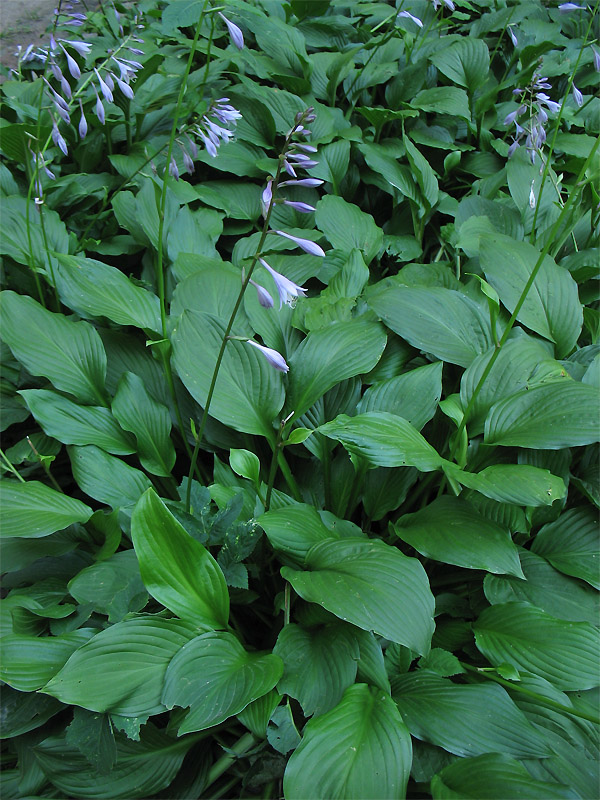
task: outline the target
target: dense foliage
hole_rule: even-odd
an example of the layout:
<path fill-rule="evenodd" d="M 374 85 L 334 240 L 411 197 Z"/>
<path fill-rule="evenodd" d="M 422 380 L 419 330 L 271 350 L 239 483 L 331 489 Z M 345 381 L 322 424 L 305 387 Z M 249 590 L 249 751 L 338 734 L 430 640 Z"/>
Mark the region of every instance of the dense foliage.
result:
<path fill-rule="evenodd" d="M 47 48 L 26 48 L 2 88 L 0 192 L 2 216 L 2 572 L 2 797 L 100 798 L 514 798 L 598 798 L 598 395 L 600 364 L 598 293 L 598 5 L 511 0 L 408 0 L 392 3 L 357 0 L 142 0 L 136 6 L 105 0 L 98 11 L 62 6 Z"/>

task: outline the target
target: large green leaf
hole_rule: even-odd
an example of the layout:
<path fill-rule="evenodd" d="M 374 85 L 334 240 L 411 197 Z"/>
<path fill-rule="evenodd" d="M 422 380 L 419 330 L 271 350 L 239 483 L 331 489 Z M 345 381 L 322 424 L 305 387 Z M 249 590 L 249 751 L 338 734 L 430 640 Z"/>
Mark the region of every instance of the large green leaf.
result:
<path fill-rule="evenodd" d="M 82 490 L 91 497 L 115 508 L 131 509 L 135 504 L 143 492 L 151 486 L 149 478 L 142 472 L 128 465 L 122 460 L 110 455 L 99 448 L 91 446 L 69 448 L 69 453 L 74 479 Z"/>
<path fill-rule="evenodd" d="M 485 423 L 485 440 L 487 444 L 544 449 L 558 449 L 592 443 L 600 440 L 600 426 L 598 420 L 597 390 L 592 386 L 567 379 L 539 385 L 512 395 L 492 406 Z"/>
<path fill-rule="evenodd" d="M 210 408 L 210 414 L 223 423 L 243 432 L 258 434 L 269 437 L 273 437 L 273 421 L 284 404 L 284 390 L 281 374 L 270 365 L 258 349 L 243 342 L 232 340 L 227 343 L 216 384 Z M 175 364 L 180 378 L 195 400 L 203 406 L 206 402 L 217 357 L 225 331 L 225 325 L 217 318 L 204 312 L 198 313 L 187 311 L 180 317 L 173 332 L 172 340 Z"/>
<path fill-rule="evenodd" d="M 35 756 L 45 775 L 65 796 L 81 798 L 87 800 L 129 800 L 133 798 L 149 798 L 169 786 L 179 771 L 186 753 L 194 743 L 194 737 L 188 737 L 178 740 L 166 735 L 150 723 L 144 726 L 139 741 L 132 741 L 122 736 L 116 736 L 116 763 L 110 773 L 100 776 L 77 747 L 65 740 L 65 736 L 51 736 L 37 745 L 34 750 Z"/>
<path fill-rule="evenodd" d="M 493 665 L 507 663 L 545 678 L 559 688 L 566 690 L 576 690 L 592 688 L 600 685 L 598 662 L 600 640 L 598 629 L 586 622 L 565 621 L 551 616 L 540 609 L 523 602 L 515 602 L 491 606 L 484 610 L 473 627 L 478 648 Z"/>
<path fill-rule="evenodd" d="M 488 75 L 490 58 L 488 48 L 484 41 L 473 36 L 467 36 L 438 51 L 434 52 L 430 59 L 437 69 L 456 84 L 467 89 L 472 94 L 475 89 L 484 83 Z"/>
<path fill-rule="evenodd" d="M 298 571 L 282 566 L 282 575 L 305 600 L 319 604 L 338 617 L 365 630 L 370 630 L 423 654 L 428 652 L 433 631 L 433 611 L 434 603 L 425 571 L 416 559 L 406 557 L 397 549 L 377 540 L 350 539 L 330 540 L 314 545 L 306 555 L 306 571 Z M 401 607 L 402 615 L 396 612 Z"/>
<path fill-rule="evenodd" d="M 378 689 L 362 684 L 357 684 L 347 689 L 341 702 L 329 712 L 310 721 L 305 729 L 302 741 L 289 760 L 284 777 L 284 793 L 287 800 L 387 800 L 404 797 L 409 776 L 412 753 L 410 736 L 395 705 L 388 695 Z"/>
<path fill-rule="evenodd" d="M 491 752 L 508 754 L 518 758 L 533 758 L 546 756 L 551 752 L 542 735 L 531 724 L 517 707 L 504 689 L 496 684 L 460 685 L 427 670 L 421 670 L 392 678 L 392 694 L 412 735 L 419 739 L 436 745 L 459 756 L 475 756 Z"/>
<path fill-rule="evenodd" d="M 344 322 L 338 322 L 310 333 L 295 351 L 289 360 L 290 372 L 286 406 L 298 417 L 305 413 L 317 400 L 336 384 L 353 376 L 368 372 L 376 365 L 385 347 L 386 335 L 381 325 L 361 319 Z"/>
<path fill-rule="evenodd" d="M 446 114 L 463 118 L 467 120 L 471 118 L 467 93 L 462 89 L 454 87 L 442 86 L 438 86 L 432 88 L 421 90 L 411 102 L 412 106 L 423 111 L 439 114 Z"/>
<path fill-rule="evenodd" d="M 190 536 L 165 506 L 153 489 L 148 489 L 139 500 L 132 515 L 131 534 L 140 567 L 141 576 L 149 593 L 177 615 L 201 626 L 220 628 L 227 627 L 229 611 L 229 597 L 225 578 L 218 564 L 206 548 Z"/>
<path fill-rule="evenodd" d="M 582 579 L 597 589 L 600 589 L 600 544 L 598 538 L 598 516 L 591 507 L 582 506 L 567 511 L 556 520 L 541 528 L 531 546 L 532 551 L 542 556 L 560 572 Z"/>
<path fill-rule="evenodd" d="M 161 701 L 164 679 L 168 664 L 185 643 L 198 634 L 198 627 L 188 622 L 147 615 L 122 621 L 98 633 L 86 644 L 74 652 L 65 665 L 44 688 L 43 692 L 71 705 L 78 705 L 96 712 L 107 711 L 129 717 L 140 717 L 163 712 L 165 708 Z"/>
<path fill-rule="evenodd" d="M 568 787 L 555 783 L 534 779 L 520 762 L 499 753 L 491 753 L 472 758 L 461 759 L 446 767 L 432 779 L 431 786 L 433 800 L 455 800 L 459 797 L 465 800 L 504 800 L 508 798 L 519 798 L 537 800 L 542 797 L 548 800 L 559 798 L 566 800 L 578 798 L 578 794 Z"/>
<path fill-rule="evenodd" d="M 82 628 L 73 632 L 55 636 L 44 636 L 40 637 L 16 634 L 11 634 L 2 638 L 2 662 L 0 666 L 0 679 L 17 690 L 24 692 L 31 692 L 39 689 L 58 673 L 70 656 L 96 633 L 93 628 Z"/>
<path fill-rule="evenodd" d="M 68 584 L 69 593 L 81 604 L 90 603 L 97 613 L 108 615 L 109 622 L 114 623 L 121 621 L 128 612 L 141 610 L 146 604 L 148 596 L 142 581 L 135 552 L 131 549 L 115 553 L 112 557 L 89 566 L 80 571 Z"/>
<path fill-rule="evenodd" d="M 281 659 L 274 654 L 248 653 L 231 633 L 209 632 L 190 640 L 174 657 L 167 670 L 162 698 L 163 702 L 169 709 L 176 705 L 189 710 L 179 728 L 179 735 L 208 728 L 219 723 L 240 712 L 250 703 L 273 689 L 282 674 L 283 666 Z"/>
<path fill-rule="evenodd" d="M 446 361 L 466 367 L 479 355 L 487 350 L 492 344 L 489 319 L 476 302 L 457 291 L 440 287 L 412 287 L 400 284 L 393 279 L 382 281 L 370 290 L 367 297 L 369 305 L 389 327 L 415 347 Z"/>
<path fill-rule="evenodd" d="M 279 691 L 297 699 L 300 703 L 306 716 L 323 714 L 339 703 L 345 690 L 354 683 L 357 671 L 357 664 L 360 654 L 358 643 L 350 626 L 335 623 L 306 629 L 294 624 L 287 625 L 280 633 L 273 651 L 282 659 L 284 666 L 283 675 L 278 684 Z"/>
<path fill-rule="evenodd" d="M 563 479 L 553 475 L 547 470 L 525 464 L 497 464 L 487 467 L 479 473 L 472 473 L 461 470 L 449 461 L 444 466 L 445 472 L 461 484 L 499 502 L 531 506 L 550 505 L 567 494 L 567 489 Z"/>
<path fill-rule="evenodd" d="M 434 415 L 442 393 L 442 362 L 436 362 L 389 379 L 375 383 L 365 391 L 357 408 L 359 414 L 373 411 L 385 411 L 404 418 L 419 431 Z"/>
<path fill-rule="evenodd" d="M 126 455 L 135 452 L 134 442 L 130 436 L 123 431 L 109 410 L 102 406 L 84 406 L 73 402 L 55 392 L 42 389 L 29 389 L 20 392 L 33 416 L 47 434 L 66 444 L 81 445 L 95 445 L 113 454 Z"/>
<path fill-rule="evenodd" d="M 175 449 L 170 437 L 171 427 L 171 417 L 168 409 L 149 394 L 142 379 L 132 372 L 125 372 L 121 378 L 112 405 L 112 411 L 122 428 L 134 434 L 138 444 L 138 453 L 142 466 L 150 473 L 165 477 L 170 475 L 176 459 Z"/>
<path fill-rule="evenodd" d="M 92 509 L 80 501 L 55 490 L 37 481 L 22 483 L 6 479 L 0 482 L 0 537 L 5 538 L 13 537 L 34 538 L 43 537 L 63 529 L 76 522 L 86 522 L 92 514 Z"/>
<path fill-rule="evenodd" d="M 517 550 L 508 531 L 504 528 L 481 515 L 470 503 L 457 497 L 441 496 L 418 512 L 402 516 L 394 526 L 394 530 L 400 538 L 425 556 L 442 562 L 472 569 L 483 569 L 493 573 L 508 574 L 523 577 Z"/>
<path fill-rule="evenodd" d="M 519 554 L 525 580 L 506 576 L 487 575 L 483 584 L 486 597 L 492 605 L 513 602 L 527 602 L 560 619 L 578 621 L 586 621 L 595 625 L 600 617 L 599 594 L 589 586 L 559 572 L 543 558 L 528 550 L 520 549 Z"/>
<path fill-rule="evenodd" d="M 444 460 L 416 429 L 405 419 L 386 412 L 368 412 L 352 417 L 342 414 L 334 420 L 319 427 L 318 431 L 329 438 L 340 441 L 351 454 L 364 458 L 373 466 L 393 467 L 404 466 L 414 466 L 422 472 L 434 471 L 444 465 Z"/>
<path fill-rule="evenodd" d="M 145 289 L 133 283 L 121 270 L 96 260 L 79 256 L 58 255 L 58 265 L 56 271 L 57 287 L 62 300 L 65 304 L 83 316 L 105 317 L 121 325 L 133 325 L 157 333 L 161 332 L 160 306 L 158 297 Z"/>
<path fill-rule="evenodd" d="M 2 312 L 0 319 L 0 337 L 10 348 L 15 356 L 31 374 L 46 377 L 59 389 L 69 393 L 85 403 L 105 405 L 104 386 L 106 371 L 106 356 L 102 342 L 96 330 L 88 322 L 75 322 L 61 314 L 48 311 L 30 297 L 19 295 L 11 291 L 6 291 L 1 294 Z"/>
<path fill-rule="evenodd" d="M 372 216 L 361 211 L 359 207 L 337 196 L 327 195 L 318 202 L 315 218 L 318 227 L 325 235 L 334 247 L 346 251 L 356 248 L 362 252 L 367 264 L 376 256 L 383 243 L 383 232 L 375 223 Z"/>
<path fill-rule="evenodd" d="M 516 319 L 532 330 L 555 343 L 558 357 L 567 356 L 577 341 L 583 322 L 583 310 L 579 300 L 577 284 L 567 269 L 557 265 L 551 257 L 546 255 Z M 509 311 L 513 312 L 540 254 L 538 250 L 529 243 L 517 241 L 510 237 L 497 234 L 482 237 L 480 245 L 480 260 L 487 279 L 497 291 L 501 301 Z"/>

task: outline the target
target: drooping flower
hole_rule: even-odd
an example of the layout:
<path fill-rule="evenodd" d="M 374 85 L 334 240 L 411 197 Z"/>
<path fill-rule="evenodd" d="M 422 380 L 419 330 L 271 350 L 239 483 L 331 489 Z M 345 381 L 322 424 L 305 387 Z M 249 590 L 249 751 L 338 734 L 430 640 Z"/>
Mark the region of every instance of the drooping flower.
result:
<path fill-rule="evenodd" d="M 265 308 L 272 308 L 274 304 L 273 298 L 269 292 L 262 286 L 251 279 L 250 278 L 249 283 L 255 287 L 257 291 L 258 300 L 261 306 Z"/>
<path fill-rule="evenodd" d="M 580 107 L 582 106 L 584 101 L 583 96 L 580 90 L 573 83 L 572 90 L 573 98 L 577 106 Z"/>
<path fill-rule="evenodd" d="M 315 256 L 324 257 L 325 253 L 320 246 L 310 240 L 291 235 L 279 230 L 271 231 L 271 232 L 288 239 L 294 242 L 307 253 Z"/>
<path fill-rule="evenodd" d="M 275 350 L 262 345 L 248 338 L 247 343 L 258 349 L 271 365 L 276 369 L 285 373 L 289 372 L 289 367 L 281 354 Z"/>
<path fill-rule="evenodd" d="M 507 29 L 512 42 L 514 47 L 518 47 L 518 39 L 511 26 L 510 27 L 509 25 Z"/>
<path fill-rule="evenodd" d="M 423 22 L 417 17 L 413 15 L 407 11 L 400 11 L 397 16 L 397 18 L 400 17 L 407 18 L 414 22 L 418 27 L 423 28 Z"/>
<path fill-rule="evenodd" d="M 222 13 L 218 12 L 219 16 L 223 19 L 228 29 L 231 40 L 235 47 L 236 47 L 241 51 L 244 47 L 244 41 L 243 34 L 241 30 L 237 25 L 232 22 Z"/>
<path fill-rule="evenodd" d="M 581 6 L 571 2 L 566 2 L 568 3 L 563 3 L 558 6 L 559 11 L 562 13 L 568 13 L 575 10 L 585 10 L 585 6 Z"/>
<path fill-rule="evenodd" d="M 289 206 L 293 208 L 301 213 L 310 213 L 316 211 L 315 207 L 303 202 L 297 201 L 283 200 L 283 204 Z"/>
<path fill-rule="evenodd" d="M 593 49 L 593 61 L 596 72 L 600 72 L 600 52 L 598 52 L 595 48 L 591 48 Z"/>
<path fill-rule="evenodd" d="M 93 69 L 98 79 L 99 85 L 103 96 L 106 101 L 112 103 L 113 101 L 113 95 L 109 85 L 100 75 L 100 74 L 96 68 Z"/>
<path fill-rule="evenodd" d="M 272 187 L 273 179 L 269 178 L 266 186 L 262 193 L 261 198 L 261 205 L 263 217 L 266 217 L 267 213 L 272 201 Z"/>
<path fill-rule="evenodd" d="M 88 126 L 86 118 L 83 109 L 82 104 L 80 99 L 79 103 L 80 107 L 81 115 L 79 123 L 78 128 L 80 139 L 84 139 L 88 131 Z"/>
<path fill-rule="evenodd" d="M 57 125 L 54 120 L 51 135 L 51 137 L 55 145 L 62 151 L 64 155 L 68 155 L 68 148 L 65 140 L 60 133 L 58 129 Z"/>
<path fill-rule="evenodd" d="M 258 258 L 261 264 L 271 275 L 276 285 L 280 300 L 280 310 L 284 303 L 292 307 L 299 296 L 306 296 L 306 290 L 272 268 L 263 258 Z"/>

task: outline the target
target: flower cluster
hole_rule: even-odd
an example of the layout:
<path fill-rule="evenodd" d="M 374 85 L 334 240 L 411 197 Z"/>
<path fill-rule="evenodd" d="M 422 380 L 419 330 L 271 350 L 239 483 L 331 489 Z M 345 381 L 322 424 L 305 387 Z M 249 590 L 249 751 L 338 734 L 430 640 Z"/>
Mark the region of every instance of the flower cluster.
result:
<path fill-rule="evenodd" d="M 195 169 L 194 162 L 198 156 L 198 147 L 193 137 L 197 137 L 201 141 L 209 155 L 214 158 L 217 154 L 219 146 L 224 142 L 229 142 L 235 135 L 235 131 L 231 129 L 242 116 L 231 104 L 228 97 L 223 97 L 211 103 L 208 110 L 199 121 L 187 129 L 184 138 L 178 138 L 177 142 L 182 152 L 183 163 L 188 174 L 193 174 Z M 179 170 L 174 156 L 172 155 L 169 166 L 169 173 L 178 180 Z"/>
<path fill-rule="evenodd" d="M 298 177 L 298 171 L 316 166 L 318 162 L 314 161 L 313 156 L 318 149 L 304 141 L 297 141 L 295 137 L 306 139 L 312 133 L 307 126 L 315 120 L 314 108 L 310 107 L 304 111 L 297 114 L 293 126 L 287 134 L 283 151 L 280 156 L 280 168 L 275 179 L 269 178 L 261 197 L 263 215 L 267 224 L 274 204 L 280 203 L 293 208 L 301 213 L 311 213 L 316 209 L 307 203 L 290 200 L 277 196 L 281 189 L 288 187 L 307 187 L 314 188 L 323 184 L 322 180 L 309 177 Z M 284 303 L 293 307 L 298 297 L 306 296 L 306 289 L 292 281 L 271 267 L 263 257 L 259 256 L 259 262 L 273 278 L 280 299 L 280 310 Z M 298 237 L 281 230 L 267 231 L 293 242 L 305 252 L 323 258 L 326 254 L 320 246 L 311 240 Z M 287 372 L 289 368 L 282 355 L 249 339 L 248 343 L 261 350 L 271 365 L 280 371 Z M 249 281 L 256 289 L 259 302 L 264 308 L 272 308 L 275 302 L 269 292 L 250 278 Z M 291 177 L 284 180 L 279 179 L 283 170 Z"/>
<path fill-rule="evenodd" d="M 422 20 L 406 10 L 401 10 L 396 16 L 396 21 L 400 18 L 408 18 L 420 28 L 423 28 L 423 24 Z M 431 0 L 435 11 L 437 11 L 440 6 L 444 6 L 453 13 L 455 10 L 455 3 L 451 0 Z"/>
<path fill-rule="evenodd" d="M 541 155 L 543 146 L 546 140 L 546 132 L 545 127 L 548 120 L 548 112 L 557 113 L 560 109 L 560 104 L 551 100 L 546 91 L 552 88 L 547 78 L 542 76 L 536 71 L 533 76 L 532 83 L 525 89 L 516 89 L 512 93 L 519 98 L 520 104 L 518 108 L 508 114 L 502 123 L 506 126 L 515 125 L 515 134 L 508 152 L 509 159 L 521 145 L 523 141 L 533 165 L 536 161 L 536 153 Z"/>

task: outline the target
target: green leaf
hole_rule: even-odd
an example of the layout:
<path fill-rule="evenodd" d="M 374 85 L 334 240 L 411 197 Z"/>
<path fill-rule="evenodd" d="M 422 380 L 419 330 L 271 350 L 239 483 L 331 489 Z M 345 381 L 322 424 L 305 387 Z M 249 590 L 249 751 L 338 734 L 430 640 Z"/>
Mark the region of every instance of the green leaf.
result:
<path fill-rule="evenodd" d="M 391 691 L 390 684 L 385 665 L 382 648 L 378 641 L 372 632 L 354 628 L 354 636 L 359 646 L 359 658 L 357 676 L 359 682 L 364 682 L 381 689 L 390 695 Z"/>
<path fill-rule="evenodd" d="M 555 450 L 593 443 L 600 439 L 597 409 L 597 392 L 594 387 L 567 379 L 539 385 L 512 395 L 496 403 L 491 409 L 486 420 L 484 437 L 486 444 Z"/>
<path fill-rule="evenodd" d="M 404 797 L 410 770 L 412 752 L 410 736 L 395 705 L 388 695 L 377 689 L 361 683 L 347 689 L 341 702 L 329 712 L 310 721 L 305 728 L 302 742 L 290 757 L 284 776 L 284 793 L 287 800 L 303 800 L 308 797 L 317 800 L 372 800 Z"/>
<path fill-rule="evenodd" d="M 229 461 L 231 467 L 235 473 L 249 480 L 251 480 L 255 487 L 259 487 L 260 483 L 260 462 L 258 456 L 253 452 L 243 449 L 231 449 Z"/>
<path fill-rule="evenodd" d="M 99 778 L 97 773 L 76 745 L 67 742 L 64 736 L 52 736 L 35 746 L 34 753 L 45 775 L 65 796 L 81 798 L 85 800 L 129 800 L 133 798 L 147 798 L 155 795 L 170 785 L 179 771 L 186 753 L 194 743 L 193 737 L 187 737 L 178 741 L 167 735 L 149 723 L 144 726 L 139 741 L 132 741 L 121 736 L 116 737 L 116 763 L 110 773 Z"/>
<path fill-rule="evenodd" d="M 142 472 L 130 466 L 120 459 L 110 455 L 99 448 L 91 445 L 84 447 L 69 447 L 69 453 L 74 478 L 81 490 L 91 497 L 116 509 L 131 510 L 143 492 L 151 486 L 149 478 Z"/>
<path fill-rule="evenodd" d="M 466 120 L 470 120 L 471 118 L 467 93 L 463 90 L 455 87 L 442 86 L 421 90 L 411 102 L 411 107 L 427 112 L 438 114 L 447 114 L 451 116 L 461 117 Z"/>
<path fill-rule="evenodd" d="M 552 504 L 557 500 L 565 497 L 567 490 L 563 479 L 553 475 L 547 470 L 524 464 L 497 464 L 487 467 L 479 473 L 472 473 L 461 470 L 453 463 L 449 462 L 443 467 L 446 474 L 463 485 L 499 502 L 531 506 L 535 507 Z"/>
<path fill-rule="evenodd" d="M 392 694 L 412 735 L 419 739 L 441 747 L 459 756 L 475 756 L 490 752 L 511 755 L 517 758 L 532 758 L 548 756 L 551 751 L 543 736 L 527 719 L 517 707 L 503 688 L 495 684 L 460 685 L 425 669 L 392 677 Z"/>
<path fill-rule="evenodd" d="M 437 68 L 441 72 L 456 84 L 467 89 L 472 95 L 473 91 L 484 83 L 488 75 L 490 58 L 488 48 L 484 41 L 472 36 L 468 36 L 431 55 L 430 60 Z"/>
<path fill-rule="evenodd" d="M 531 547 L 532 551 L 542 556 L 560 572 L 582 579 L 595 588 L 600 589 L 599 569 L 600 557 L 600 549 L 598 538 L 597 515 L 591 507 L 582 506 L 567 511 L 556 520 L 542 527 L 536 536 Z"/>
<path fill-rule="evenodd" d="M 267 734 L 267 727 L 270 719 L 273 713 L 281 701 L 281 697 L 275 688 L 266 694 L 252 702 L 241 711 L 237 716 L 240 722 L 244 725 L 258 738 L 265 739 Z"/>
<path fill-rule="evenodd" d="M 404 418 L 419 431 L 434 415 L 442 393 L 442 361 L 421 367 L 387 380 L 375 383 L 365 391 L 357 407 L 358 414 L 376 411 L 384 411 Z"/>
<path fill-rule="evenodd" d="M 318 166 L 311 168 L 310 176 L 331 182 L 336 191 L 339 187 L 340 183 L 348 172 L 350 153 L 350 142 L 346 140 L 339 140 L 319 148 L 318 155 Z M 342 249 L 351 249 L 346 246 Z M 331 194 L 326 197 L 333 197 Z"/>
<path fill-rule="evenodd" d="M 110 711 L 123 716 L 133 717 L 161 713 L 166 709 L 161 701 L 164 678 L 168 664 L 183 645 L 198 633 L 198 627 L 188 622 L 147 615 L 122 621 L 98 633 L 86 644 L 75 651 L 63 667 L 43 689 L 43 693 L 53 696 L 65 703 L 76 705 L 98 712 Z"/>
<path fill-rule="evenodd" d="M 137 441 L 139 458 L 142 465 L 147 471 L 155 475 L 169 477 L 175 463 L 176 457 L 175 449 L 170 437 L 171 427 L 171 417 L 168 409 L 149 394 L 141 377 L 131 372 L 125 372 L 120 380 L 112 404 L 112 411 L 122 428 L 134 434 Z"/>
<path fill-rule="evenodd" d="M 586 621 L 594 625 L 599 619 L 598 593 L 590 587 L 557 571 L 543 558 L 528 550 L 520 549 L 519 554 L 525 581 L 506 576 L 486 576 L 483 586 L 486 598 L 493 605 L 512 602 L 525 602 L 537 607 L 557 618 L 565 620 Z"/>
<path fill-rule="evenodd" d="M 439 194 L 439 187 L 437 179 L 432 168 L 427 160 L 408 137 L 404 134 L 403 141 L 406 151 L 407 158 L 410 164 L 413 174 L 416 179 L 428 207 L 431 208 L 438 202 Z"/>
<path fill-rule="evenodd" d="M 33 538 L 44 537 L 77 522 L 85 523 L 92 514 L 92 509 L 80 501 L 55 490 L 37 481 L 29 481 L 25 483 L 18 483 L 8 479 L 0 481 L 0 538 L 14 537 Z"/>
<path fill-rule="evenodd" d="M 310 333 L 297 348 L 289 360 L 290 372 L 286 406 L 298 417 L 305 413 L 322 395 L 338 383 L 351 377 L 370 371 L 377 363 L 385 347 L 386 341 L 385 332 L 380 324 L 362 319 L 356 319 L 346 322 L 338 322 Z"/>
<path fill-rule="evenodd" d="M 388 327 L 415 347 L 446 361 L 466 367 L 479 355 L 491 347 L 492 341 L 489 320 L 480 307 L 470 298 L 457 291 L 439 287 L 424 288 L 401 285 L 394 279 L 382 281 L 369 291 L 367 299 L 369 305 Z"/>
<path fill-rule="evenodd" d="M 121 428 L 109 410 L 102 406 L 81 406 L 52 391 L 41 389 L 30 389 L 19 392 L 36 420 L 47 434 L 66 444 L 83 445 L 95 445 L 113 454 L 126 455 L 135 452 L 132 439 Z"/>
<path fill-rule="evenodd" d="M 355 682 L 360 649 L 350 626 L 335 623 L 306 629 L 294 624 L 287 625 L 280 633 L 273 651 L 277 655 L 282 659 L 284 667 L 282 676 L 277 687 L 280 693 L 289 695 L 299 701 L 306 716 L 323 714 L 339 703 L 345 690 Z"/>
<path fill-rule="evenodd" d="M 106 356 L 102 342 L 96 330 L 88 322 L 75 322 L 62 315 L 48 311 L 30 297 L 19 295 L 11 291 L 4 291 L 2 295 L 2 314 L 0 320 L 0 337 L 10 348 L 15 356 L 31 374 L 46 377 L 59 389 L 73 395 L 81 402 L 104 405 L 104 384 L 106 373 Z"/>
<path fill-rule="evenodd" d="M 579 300 L 577 284 L 565 267 L 557 266 L 552 258 L 545 256 L 531 288 L 516 318 L 532 330 L 556 344 L 557 356 L 562 357 L 568 355 L 576 343 L 583 325 L 583 311 Z M 497 234 L 482 237 L 480 245 L 480 262 L 487 278 L 498 293 L 501 301 L 512 314 L 539 256 L 539 251 L 529 243 L 516 241 L 512 238 Z M 498 252 L 503 256 L 498 258 Z"/>
<path fill-rule="evenodd" d="M 226 628 L 229 612 L 229 596 L 224 576 L 219 566 L 206 548 L 190 536 L 168 510 L 153 489 L 148 489 L 140 499 L 132 515 L 131 530 L 132 539 L 139 563 L 141 576 L 149 593 L 178 616 L 202 626 Z"/>
<path fill-rule="evenodd" d="M 414 466 L 422 472 L 434 471 L 442 466 L 444 460 L 415 428 L 403 418 L 386 412 L 368 412 L 352 417 L 342 414 L 332 421 L 321 426 L 317 430 L 329 438 L 340 441 L 351 454 L 366 459 L 371 465 L 387 467 Z"/>
<path fill-rule="evenodd" d="M 509 531 L 479 514 L 471 504 L 460 498 L 449 496 L 441 496 L 419 511 L 402 516 L 394 526 L 394 530 L 399 537 L 423 555 L 441 562 L 471 569 L 483 569 L 489 572 L 523 576 L 516 547 L 513 543 Z"/>
<path fill-rule="evenodd" d="M 221 262 L 216 265 L 212 264 L 199 266 L 194 273 L 179 282 L 175 290 L 170 309 L 171 317 L 175 318 L 185 311 L 198 312 L 206 312 L 220 319 L 223 324 L 227 324 L 237 301 L 241 287 L 241 270 L 226 262 Z M 232 331 L 234 334 L 252 336 L 253 332 L 243 308 L 239 308 Z"/>
<path fill-rule="evenodd" d="M 433 611 L 434 603 L 425 571 L 417 559 L 405 557 L 400 551 L 377 540 L 350 539 L 325 541 L 312 546 L 306 557 L 306 571 L 297 571 L 285 566 L 281 570 L 282 576 L 291 583 L 296 592 L 306 601 L 317 603 L 341 619 L 365 630 L 369 630 L 424 654 L 428 651 L 433 630 Z M 403 610 L 402 616 L 395 612 L 400 606 Z"/>
<path fill-rule="evenodd" d="M 571 789 L 559 784 L 534 779 L 520 762 L 498 753 L 490 753 L 473 758 L 461 759 L 446 767 L 438 774 L 434 776 L 431 782 L 431 789 L 433 800 L 453 800 L 459 797 L 465 800 L 506 800 L 506 798 L 529 798 L 537 800 L 542 797 L 550 799 L 559 798 L 566 800 L 580 796 Z"/>
<path fill-rule="evenodd" d="M 281 409 L 284 401 L 284 392 L 281 374 L 271 366 L 259 351 L 246 343 L 232 340 L 227 343 L 218 376 L 210 408 L 211 415 L 220 421 L 236 430 L 273 438 L 273 420 Z M 185 312 L 180 318 L 173 332 L 172 340 L 175 366 L 182 381 L 197 402 L 205 406 L 217 357 L 225 331 L 224 323 L 208 313 Z"/>
<path fill-rule="evenodd" d="M 420 658 L 418 664 L 419 668 L 429 670 L 442 677 L 448 677 L 466 672 L 458 658 L 452 653 L 440 648 L 435 648 L 426 656 Z"/>
<path fill-rule="evenodd" d="M 69 593 L 80 604 L 90 604 L 97 613 L 108 615 L 109 623 L 120 622 L 127 613 L 139 611 L 146 605 L 148 596 L 141 578 L 136 555 L 132 549 L 116 553 L 106 560 L 82 569 L 68 584 Z"/>
<path fill-rule="evenodd" d="M 179 735 L 208 728 L 219 723 L 240 712 L 250 703 L 273 689 L 282 674 L 283 666 L 280 658 L 272 654 L 248 653 L 231 633 L 209 632 L 195 638 L 184 646 L 174 657 L 167 670 L 162 698 L 163 702 L 169 709 L 176 705 L 184 708 L 190 706 L 178 731 Z"/>
<path fill-rule="evenodd" d="M 63 302 L 82 316 L 105 317 L 120 325 L 131 325 L 158 333 L 162 332 L 159 300 L 157 296 L 145 289 L 134 284 L 121 270 L 96 260 L 79 256 L 57 255 L 58 263 L 56 270 L 57 288 Z"/>
<path fill-rule="evenodd" d="M 355 247 L 363 253 L 366 263 L 369 264 L 379 251 L 383 241 L 383 232 L 375 223 L 373 217 L 360 210 L 359 207 L 333 195 L 327 195 L 317 203 L 315 218 L 317 226 L 325 235 L 334 248 L 348 251 Z"/>
<path fill-rule="evenodd" d="M 526 603 L 506 603 L 485 609 L 473 626 L 477 647 L 492 664 L 510 663 L 520 670 L 531 672 L 548 680 L 558 688 L 566 690 L 577 690 L 593 688 L 600 684 L 597 666 L 599 643 L 599 631 L 589 623 L 560 620 Z"/>
<path fill-rule="evenodd" d="M 0 703 L 3 722 L 0 738 L 5 739 L 18 736 L 40 727 L 63 708 L 62 704 L 50 697 L 31 692 L 21 692 L 13 689 L 6 684 L 2 689 L 1 705 Z"/>
<path fill-rule="evenodd" d="M 388 184 L 399 190 L 401 194 L 417 203 L 418 200 L 418 192 L 415 179 L 408 165 L 400 164 L 387 150 L 384 146 L 370 143 L 362 143 L 357 146 L 364 157 L 367 164 L 374 172 L 383 177 Z"/>
<path fill-rule="evenodd" d="M 10 634 L 2 638 L 2 662 L 0 666 L 0 679 L 17 690 L 24 692 L 37 691 L 59 672 L 69 657 L 90 639 L 96 632 L 90 628 L 82 628 L 76 631 L 58 636 L 44 636 L 40 637 L 16 634 Z"/>
<path fill-rule="evenodd" d="M 107 775 L 112 771 L 117 757 L 117 749 L 110 719 L 106 714 L 97 714 L 75 706 L 73 720 L 66 729 L 65 738 L 66 744 L 73 746 L 85 757 L 89 764 L 101 775 Z"/>

